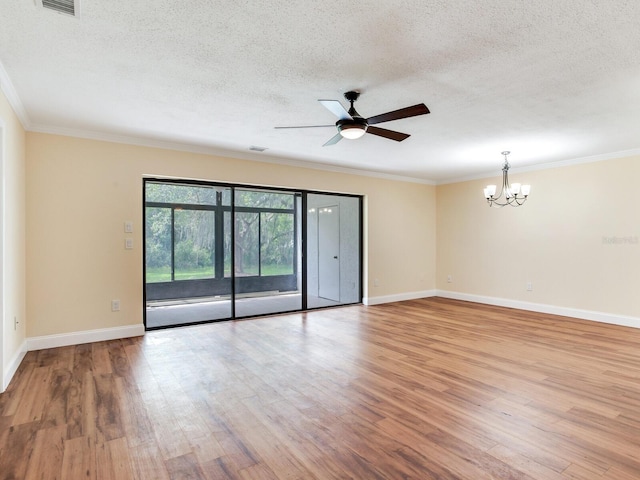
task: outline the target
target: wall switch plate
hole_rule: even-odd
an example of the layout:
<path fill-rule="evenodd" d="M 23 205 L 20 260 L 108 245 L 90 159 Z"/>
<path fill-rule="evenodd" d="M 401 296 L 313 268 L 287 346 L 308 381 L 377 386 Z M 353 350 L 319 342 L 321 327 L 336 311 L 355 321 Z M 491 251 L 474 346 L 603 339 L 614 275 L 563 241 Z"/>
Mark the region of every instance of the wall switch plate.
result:
<path fill-rule="evenodd" d="M 133 249 L 133 239 L 131 238 L 126 238 L 125 241 L 125 249 Z"/>
<path fill-rule="evenodd" d="M 124 226 L 124 232 L 127 233 L 132 233 L 133 231 L 133 222 L 131 221 L 125 221 Z"/>

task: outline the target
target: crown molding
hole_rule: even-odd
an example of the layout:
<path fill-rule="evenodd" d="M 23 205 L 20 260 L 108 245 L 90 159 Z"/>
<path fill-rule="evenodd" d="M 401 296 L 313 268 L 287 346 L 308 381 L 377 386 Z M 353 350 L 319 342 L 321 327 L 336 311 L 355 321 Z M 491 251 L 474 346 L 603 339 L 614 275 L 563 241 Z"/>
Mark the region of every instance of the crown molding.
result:
<path fill-rule="evenodd" d="M 523 167 L 515 168 L 511 167 L 508 173 L 514 174 L 559 168 L 570 166 L 597 162 L 629 157 L 636 156 L 640 156 L 640 148 L 626 150 L 572 159 L 568 159 L 544 163 Z M 469 176 L 454 178 L 436 182 L 436 185 L 441 185 L 465 182 L 482 179 L 492 178 L 501 175 L 496 173 L 498 168 L 490 173 L 483 173 Z"/>
<path fill-rule="evenodd" d="M 279 156 L 264 152 L 242 151 L 211 146 L 161 140 L 157 139 L 59 127 L 54 127 L 46 125 L 32 124 L 27 128 L 21 116 L 22 123 L 28 131 L 115 143 L 216 156 L 317 170 L 403 182 L 437 186 L 496 177 L 496 171 L 438 181 L 414 177 L 391 174 L 354 168 L 343 167 L 293 158 L 285 155 Z M 559 168 L 570 166 L 635 156 L 640 156 L 640 148 L 571 159 L 556 161 L 510 169 L 510 173 L 514 174 Z M 0 81 L 3 72 L 0 68 Z M 16 95 L 17 102 L 21 105 Z"/>
<path fill-rule="evenodd" d="M 0 90 L 3 92 L 22 125 L 25 130 L 30 130 L 31 123 L 23 104 L 20 99 L 1 61 L 0 62 Z"/>
<path fill-rule="evenodd" d="M 78 129 L 74 129 L 37 124 L 32 124 L 28 130 L 32 132 L 57 135 L 115 143 L 177 151 L 218 156 L 274 164 L 360 176 L 378 178 L 387 180 L 430 185 L 436 185 L 436 181 L 414 177 L 397 175 L 354 168 L 343 167 L 292 158 L 284 156 L 278 156 L 268 153 L 251 152 L 248 147 L 247 152 L 211 146 L 169 141 L 142 137 L 124 135 Z"/>

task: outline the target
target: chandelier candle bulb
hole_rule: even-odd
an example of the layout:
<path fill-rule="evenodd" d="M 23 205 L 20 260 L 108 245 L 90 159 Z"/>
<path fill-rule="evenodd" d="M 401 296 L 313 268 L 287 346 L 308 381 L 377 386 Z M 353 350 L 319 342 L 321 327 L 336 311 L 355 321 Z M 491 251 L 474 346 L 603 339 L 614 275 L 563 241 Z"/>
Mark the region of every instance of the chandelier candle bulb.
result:
<path fill-rule="evenodd" d="M 489 185 L 484 189 L 485 197 L 488 199 L 493 196 L 495 195 L 496 189 L 496 185 Z"/>
<path fill-rule="evenodd" d="M 526 197 L 529 195 L 530 191 L 530 185 L 522 185 L 521 190 L 522 195 Z"/>

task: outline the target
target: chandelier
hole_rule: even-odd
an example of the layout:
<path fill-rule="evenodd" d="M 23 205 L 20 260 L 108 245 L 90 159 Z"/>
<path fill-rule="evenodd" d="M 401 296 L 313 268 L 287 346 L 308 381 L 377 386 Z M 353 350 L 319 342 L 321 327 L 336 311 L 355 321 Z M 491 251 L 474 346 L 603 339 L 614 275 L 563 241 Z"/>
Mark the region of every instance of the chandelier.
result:
<path fill-rule="evenodd" d="M 515 207 L 520 206 L 526 201 L 530 192 L 530 185 L 522 185 L 518 183 L 509 184 L 508 171 L 510 167 L 508 160 L 509 151 L 504 151 L 500 153 L 504 156 L 504 164 L 502 170 L 502 185 L 500 193 L 496 197 L 496 185 L 489 185 L 484 188 L 484 194 L 489 206 L 493 206 L 502 207 L 508 205 Z"/>

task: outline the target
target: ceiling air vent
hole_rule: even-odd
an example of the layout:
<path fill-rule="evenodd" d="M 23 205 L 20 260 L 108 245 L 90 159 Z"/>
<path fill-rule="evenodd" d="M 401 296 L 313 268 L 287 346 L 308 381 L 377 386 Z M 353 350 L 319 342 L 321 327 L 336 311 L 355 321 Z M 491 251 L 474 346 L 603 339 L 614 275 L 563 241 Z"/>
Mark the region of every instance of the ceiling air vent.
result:
<path fill-rule="evenodd" d="M 79 12 L 78 5 L 79 0 L 35 0 L 37 6 L 52 10 L 59 13 L 74 16 L 78 16 Z"/>

